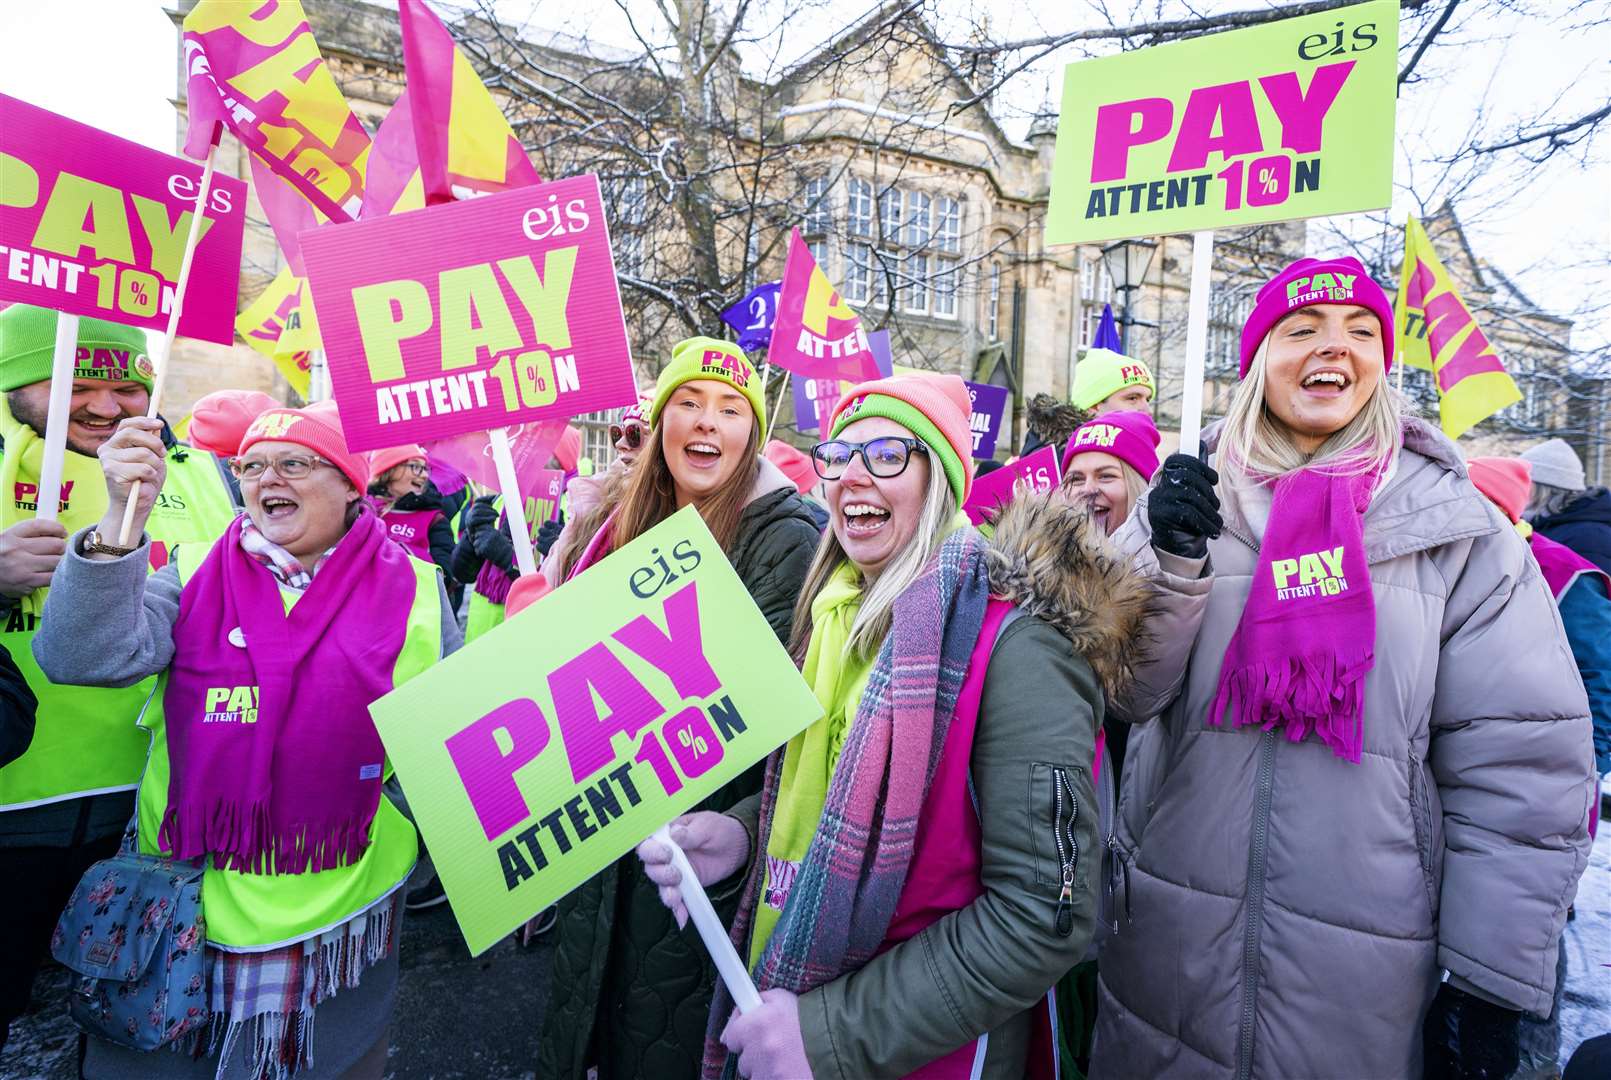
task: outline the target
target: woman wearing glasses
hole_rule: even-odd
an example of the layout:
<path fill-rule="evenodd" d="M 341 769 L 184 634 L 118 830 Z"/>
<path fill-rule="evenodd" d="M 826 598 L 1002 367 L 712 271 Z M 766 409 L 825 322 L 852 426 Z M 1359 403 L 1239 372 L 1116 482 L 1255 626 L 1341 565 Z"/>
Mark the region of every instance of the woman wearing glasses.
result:
<path fill-rule="evenodd" d="M 988 544 L 959 513 L 973 479 L 968 393 L 958 377 L 906 375 L 853 387 L 834 412 L 830 439 L 813 450 L 832 514 L 796 610 L 791 649 L 826 713 L 769 761 L 763 793 L 723 814 L 694 812 L 671 829 L 707 887 L 749 868 L 733 939 L 755 974 L 763 1005 L 740 1017 L 720 990 L 710 1021 L 703 1075 L 718 1078 L 734 1056 L 739 1076 L 759 1078 L 843 1077 L 1012 1078 L 1053 1075 L 1046 993 L 1084 953 L 1094 927 L 1096 874 L 1090 764 L 1104 697 L 1126 673 L 1147 596 L 1137 575 L 1107 555 L 1087 516 L 1063 501 L 1040 497 L 1011 503 Z M 664 901 L 684 920 L 679 877 L 663 844 L 646 840 L 638 850 Z"/>
<path fill-rule="evenodd" d="M 760 455 L 765 414 L 762 377 L 734 344 L 716 339 L 696 338 L 680 342 L 657 382 L 648 415 L 651 432 L 631 470 L 608 485 L 598 506 L 572 517 L 557 545 L 556 583 L 572 577 L 689 504 L 695 506 L 779 638 L 786 636 L 818 533 L 792 482 Z M 601 1080 L 632 1077 L 689 1078 L 697 1075 L 714 979 L 713 967 L 695 935 L 679 934 L 636 859 L 628 855 L 562 901 L 552 983 L 566 988 L 549 1006 L 536 1072 L 546 1078 L 582 1078 L 595 1066 Z M 720 812 L 758 790 L 758 766 L 718 791 L 703 807 Z M 717 909 L 730 918 L 737 896 L 717 892 Z"/>
<path fill-rule="evenodd" d="M 420 446 L 411 444 L 375 451 L 368 456 L 370 476 L 367 492 L 389 536 L 417 558 L 440 567 L 449 586 L 449 597 L 456 601 L 457 590 L 451 567 L 455 541 L 446 503 L 430 480 L 430 472 L 425 450 Z"/>
<path fill-rule="evenodd" d="M 35 655 L 52 681 L 124 687 L 156 673 L 160 677 L 142 721 L 153 741 L 137 796 L 136 843 L 144 853 L 208 859 L 203 886 L 210 985 L 194 989 L 197 1008 L 210 1011 L 221 1040 L 201 1034 L 201 1054 L 134 1051 L 91 1036 L 83 1073 L 89 1077 L 198 1077 L 253 1075 L 265 1064 L 286 1064 L 301 1077 L 382 1076 L 396 983 L 400 890 L 416 860 L 416 830 L 382 794 L 386 758 L 367 705 L 458 647 L 460 636 L 435 568 L 410 559 L 391 541 L 363 494 L 370 472 L 363 456 L 348 452 L 332 402 L 299 410 L 274 408 L 254 419 L 231 466 L 240 481 L 246 510 L 211 548 L 180 546 L 166 567 L 147 576 L 148 537 L 133 548 L 115 547 L 131 482 L 141 484 L 133 521 L 142 530 L 164 481 L 164 458 L 155 420 L 125 419 L 100 454 L 110 501 L 101 526 L 73 537 L 55 577 Z"/>

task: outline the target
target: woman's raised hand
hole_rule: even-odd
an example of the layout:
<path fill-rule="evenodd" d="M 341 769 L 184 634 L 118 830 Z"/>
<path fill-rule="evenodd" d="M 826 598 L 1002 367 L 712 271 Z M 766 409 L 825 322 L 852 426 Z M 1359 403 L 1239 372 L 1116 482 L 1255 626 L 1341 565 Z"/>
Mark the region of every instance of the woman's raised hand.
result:
<path fill-rule="evenodd" d="M 701 811 L 679 817 L 670 824 L 670 836 L 682 849 L 701 885 L 708 885 L 726 879 L 743 867 L 749 858 L 750 842 L 747 830 L 735 818 L 719 813 Z M 680 928 L 686 926 L 688 915 L 681 893 L 681 875 L 673 863 L 670 848 L 651 836 L 641 843 L 636 850 L 648 878 L 657 885 L 660 899 L 673 913 Z"/>
<path fill-rule="evenodd" d="M 130 488 L 136 481 L 140 485 L 133 523 L 133 538 L 137 540 L 155 504 L 165 479 L 165 448 L 161 439 L 162 421 L 156 417 L 135 416 L 122 419 L 115 432 L 97 451 L 108 491 L 108 507 L 100 530 L 104 539 L 115 541 L 121 530 L 124 511 Z"/>
<path fill-rule="evenodd" d="M 1154 547 L 1184 558 L 1203 558 L 1207 553 L 1207 540 L 1219 536 L 1223 527 L 1219 501 L 1215 492 L 1218 477 L 1216 471 L 1193 456 L 1177 453 L 1169 456 L 1163 464 L 1156 484 L 1148 496 L 1148 520 L 1152 530 Z"/>

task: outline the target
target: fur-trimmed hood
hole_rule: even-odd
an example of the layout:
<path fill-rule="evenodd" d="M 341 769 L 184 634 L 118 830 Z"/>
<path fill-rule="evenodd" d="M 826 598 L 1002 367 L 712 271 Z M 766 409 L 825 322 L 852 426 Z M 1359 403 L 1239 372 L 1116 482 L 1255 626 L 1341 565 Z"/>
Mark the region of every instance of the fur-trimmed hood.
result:
<path fill-rule="evenodd" d="M 1151 586 L 1109 542 L 1085 512 L 1068 504 L 1053 494 L 1017 498 L 1006 506 L 995 522 L 987 559 L 991 590 L 1057 630 L 1092 667 L 1110 699 L 1130 683 L 1146 642 L 1144 627 L 1154 597 Z"/>

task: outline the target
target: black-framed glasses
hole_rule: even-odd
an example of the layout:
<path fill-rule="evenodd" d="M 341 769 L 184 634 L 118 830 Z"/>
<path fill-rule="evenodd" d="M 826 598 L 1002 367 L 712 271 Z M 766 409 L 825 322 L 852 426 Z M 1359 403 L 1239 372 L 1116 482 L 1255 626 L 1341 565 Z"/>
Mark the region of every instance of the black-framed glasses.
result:
<path fill-rule="evenodd" d="M 927 445 L 915 438 L 885 436 L 858 443 L 841 440 L 832 440 L 816 444 L 811 451 L 814 470 L 820 478 L 831 481 L 841 479 L 855 455 L 860 454 L 868 472 L 876 478 L 892 478 L 904 472 L 913 453 L 928 454 Z"/>
<path fill-rule="evenodd" d="M 241 481 L 259 481 L 270 467 L 281 479 L 290 480 L 305 478 L 317 467 L 328 466 L 333 467 L 331 463 L 321 458 L 290 455 L 276 459 L 256 458 L 236 458 L 230 461 L 231 472 Z"/>
<path fill-rule="evenodd" d="M 417 477 L 427 477 L 430 471 L 428 463 L 415 461 L 405 462 L 402 467 L 411 474 Z"/>
<path fill-rule="evenodd" d="M 644 439 L 644 429 L 641 425 L 633 424 L 626 425 L 611 425 L 609 431 L 612 444 L 624 441 L 628 450 L 636 450 L 640 448 Z"/>

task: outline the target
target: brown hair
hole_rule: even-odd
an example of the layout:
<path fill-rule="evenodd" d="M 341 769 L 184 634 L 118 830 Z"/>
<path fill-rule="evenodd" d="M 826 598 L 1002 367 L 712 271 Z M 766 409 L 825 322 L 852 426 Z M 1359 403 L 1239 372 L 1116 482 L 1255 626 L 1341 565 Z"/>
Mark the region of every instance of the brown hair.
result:
<path fill-rule="evenodd" d="M 630 471 L 623 480 L 607 483 L 598 505 L 578 520 L 574 540 L 561 559 L 559 582 L 569 578 L 586 547 L 613 511 L 619 510 L 610 540 L 610 551 L 616 550 L 661 523 L 678 509 L 674 479 L 665 458 L 663 447 L 663 425 L 655 425 Z M 744 453 L 735 473 L 711 497 L 694 503 L 723 552 L 728 552 L 737 538 L 739 524 L 759 470 L 760 420 L 754 417 Z"/>

